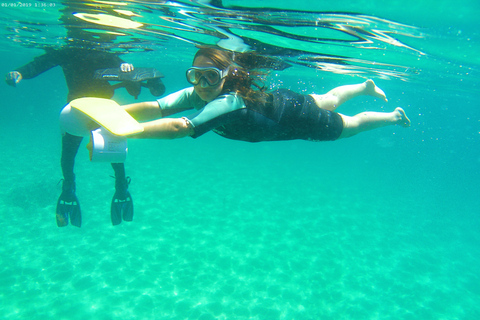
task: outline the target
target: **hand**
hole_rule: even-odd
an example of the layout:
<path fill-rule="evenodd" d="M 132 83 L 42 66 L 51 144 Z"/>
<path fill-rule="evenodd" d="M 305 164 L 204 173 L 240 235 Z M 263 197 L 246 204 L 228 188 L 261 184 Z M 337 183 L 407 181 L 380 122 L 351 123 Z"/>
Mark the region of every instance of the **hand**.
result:
<path fill-rule="evenodd" d="M 7 84 L 11 86 L 16 87 L 16 84 L 20 82 L 22 80 L 22 76 L 20 72 L 16 71 L 12 71 L 8 73 L 7 74 L 5 80 Z"/>
<path fill-rule="evenodd" d="M 122 63 L 120 66 L 121 71 L 124 72 L 130 72 L 134 70 L 134 68 L 133 64 L 126 63 Z"/>

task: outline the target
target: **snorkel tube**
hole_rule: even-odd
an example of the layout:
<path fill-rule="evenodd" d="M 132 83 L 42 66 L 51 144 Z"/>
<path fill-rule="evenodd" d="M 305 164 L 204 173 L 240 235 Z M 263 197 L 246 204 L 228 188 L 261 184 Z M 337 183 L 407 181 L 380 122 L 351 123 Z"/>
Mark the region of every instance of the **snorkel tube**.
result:
<path fill-rule="evenodd" d="M 128 150 L 127 143 L 127 138 L 123 136 L 114 135 L 104 128 L 99 126 L 90 116 L 77 109 L 71 105 L 76 100 L 74 100 L 63 108 L 60 114 L 60 126 L 62 133 L 68 133 L 75 136 L 81 136 L 83 137 L 90 136 L 90 141 L 87 146 L 90 154 L 90 160 L 93 162 L 101 162 L 120 163 L 125 162 Z"/>

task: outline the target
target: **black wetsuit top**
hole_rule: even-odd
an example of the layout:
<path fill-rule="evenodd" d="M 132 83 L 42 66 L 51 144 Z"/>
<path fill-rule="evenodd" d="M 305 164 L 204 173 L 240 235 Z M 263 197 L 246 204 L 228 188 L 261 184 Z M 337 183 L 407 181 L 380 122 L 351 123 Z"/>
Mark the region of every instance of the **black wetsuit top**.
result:
<path fill-rule="evenodd" d="M 64 48 L 57 50 L 50 50 L 45 54 L 37 57 L 31 62 L 15 70 L 22 74 L 23 79 L 31 79 L 48 70 L 56 66 L 61 66 L 63 71 L 69 92 L 67 99 L 68 102 L 74 99 L 82 97 L 88 97 L 109 98 L 113 97 L 114 90 L 108 81 L 94 79 L 93 77 L 95 70 L 109 68 L 118 68 L 124 61 L 119 58 L 116 54 L 92 50 L 73 48 Z"/>

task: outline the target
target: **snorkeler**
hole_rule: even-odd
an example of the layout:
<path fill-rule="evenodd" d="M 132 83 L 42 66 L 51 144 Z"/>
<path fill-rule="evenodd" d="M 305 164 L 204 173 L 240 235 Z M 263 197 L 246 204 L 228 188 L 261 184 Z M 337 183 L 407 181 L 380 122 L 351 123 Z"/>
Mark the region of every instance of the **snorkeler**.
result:
<path fill-rule="evenodd" d="M 372 80 L 359 84 L 342 86 L 332 90 L 324 95 L 304 95 L 283 89 L 278 89 L 272 92 L 266 92 L 260 81 L 261 72 L 256 68 L 254 53 L 236 53 L 203 46 L 195 55 L 192 67 L 187 70 L 187 81 L 194 86 L 169 95 L 156 101 L 139 103 L 123 106 L 138 121 L 158 120 L 141 123 L 144 132 L 128 137 L 135 138 L 173 139 L 189 136 L 196 138 L 211 130 L 226 138 L 251 142 L 301 139 L 313 141 L 335 140 L 349 137 L 365 131 L 391 125 L 410 126 L 410 122 L 403 109 L 397 108 L 392 112 L 363 112 L 354 116 L 348 116 L 335 112 L 336 108 L 346 101 L 360 95 L 369 95 L 386 100 L 384 92 L 376 86 Z M 189 116 L 180 118 L 162 118 L 189 109 L 196 109 L 195 113 Z"/>
<path fill-rule="evenodd" d="M 115 54 L 96 50 L 73 47 L 64 47 L 58 50 L 46 49 L 46 54 L 37 57 L 31 62 L 6 74 L 6 83 L 14 87 L 23 79 L 31 79 L 56 66 L 62 67 L 68 88 L 67 102 L 82 97 L 112 98 L 115 88 L 125 87 L 130 94 L 137 98 L 142 86 L 147 87 L 154 96 L 160 96 L 166 91 L 161 79 L 162 75 L 153 68 L 135 68 L 130 64 L 124 62 Z M 63 176 L 62 192 L 57 202 L 56 213 L 56 220 L 59 227 L 68 226 L 69 220 L 72 225 L 80 227 L 82 222 L 80 206 L 76 193 L 76 187 L 74 169 L 75 158 L 83 137 L 62 132 L 62 146 L 61 165 Z M 120 224 L 122 220 L 133 221 L 133 205 L 132 198 L 128 189 L 130 178 L 126 177 L 124 163 L 111 163 L 115 173 L 115 191 L 111 204 L 111 219 L 113 225 Z M 117 85 L 112 85 L 107 81 L 119 81 Z"/>

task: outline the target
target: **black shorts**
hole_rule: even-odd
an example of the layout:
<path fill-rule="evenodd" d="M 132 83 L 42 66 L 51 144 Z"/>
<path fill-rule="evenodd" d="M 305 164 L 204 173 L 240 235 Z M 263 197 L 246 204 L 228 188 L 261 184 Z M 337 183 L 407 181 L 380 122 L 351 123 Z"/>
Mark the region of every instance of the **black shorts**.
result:
<path fill-rule="evenodd" d="M 309 95 L 302 95 L 286 89 L 281 89 L 273 92 L 273 105 L 278 115 L 278 122 L 284 129 L 287 135 L 292 139 L 299 139 L 315 141 L 329 141 L 338 139 L 343 129 L 343 120 L 339 114 L 328 110 L 322 109 L 317 106 L 313 97 Z"/>

